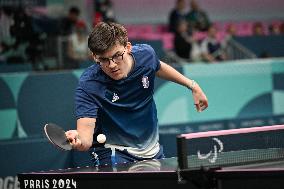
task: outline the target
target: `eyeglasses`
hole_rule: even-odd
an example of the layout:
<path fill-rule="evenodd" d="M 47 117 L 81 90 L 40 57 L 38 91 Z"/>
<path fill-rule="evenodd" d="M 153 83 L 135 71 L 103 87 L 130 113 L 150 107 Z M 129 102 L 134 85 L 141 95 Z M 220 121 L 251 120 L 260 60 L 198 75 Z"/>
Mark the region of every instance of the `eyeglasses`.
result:
<path fill-rule="evenodd" d="M 111 57 L 109 58 L 101 57 L 97 59 L 99 64 L 101 65 L 99 66 L 109 66 L 111 60 L 112 61 L 115 63 L 116 63 L 123 60 L 123 55 L 124 57 L 125 50 L 121 53 L 117 53 Z"/>

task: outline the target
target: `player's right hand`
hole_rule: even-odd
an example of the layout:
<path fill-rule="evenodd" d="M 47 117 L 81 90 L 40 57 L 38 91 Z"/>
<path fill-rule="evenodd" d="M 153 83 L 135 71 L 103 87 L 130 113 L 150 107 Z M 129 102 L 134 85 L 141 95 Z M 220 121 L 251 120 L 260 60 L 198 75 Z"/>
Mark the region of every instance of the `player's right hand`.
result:
<path fill-rule="evenodd" d="M 67 138 L 72 146 L 73 149 L 81 151 L 82 149 L 82 142 L 79 137 L 79 134 L 77 130 L 70 130 L 66 132 L 65 133 L 65 134 Z"/>

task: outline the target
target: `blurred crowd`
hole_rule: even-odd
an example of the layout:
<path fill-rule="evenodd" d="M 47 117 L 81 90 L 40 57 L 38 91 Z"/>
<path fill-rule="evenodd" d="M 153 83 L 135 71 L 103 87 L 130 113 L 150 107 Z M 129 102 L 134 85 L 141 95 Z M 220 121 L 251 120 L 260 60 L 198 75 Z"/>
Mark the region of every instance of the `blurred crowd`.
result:
<path fill-rule="evenodd" d="M 56 62 L 57 62 L 53 69 L 71 69 L 80 68 L 80 65 L 86 62 L 90 62 L 91 58 L 87 45 L 87 36 L 91 27 L 81 17 L 81 12 L 79 8 L 75 6 L 70 7 L 66 15 L 55 18 L 45 14 L 40 13 L 34 10 L 33 7 L 9 6 L 0 6 L 0 64 L 23 64 L 27 63 L 32 65 L 33 70 L 45 70 L 50 69 L 45 63 L 48 56 L 52 55 Z M 111 0 L 94 0 L 94 11 L 95 13 L 92 25 L 102 21 L 115 21 Z M 61 57 L 61 65 L 58 65 L 58 61 Z"/>
<path fill-rule="evenodd" d="M 222 39 L 218 39 L 218 26 L 212 23 L 207 13 L 201 8 L 196 0 L 176 0 L 175 6 L 169 14 L 169 20 L 168 27 L 170 31 L 174 34 L 174 50 L 177 56 L 181 58 L 186 59 L 189 61 L 219 62 L 227 59 L 226 50 L 228 42 L 233 37 L 237 35 L 237 30 L 236 26 L 232 23 L 226 26 L 226 32 Z M 284 35 L 284 22 L 281 24 L 271 24 L 268 29 L 268 33 L 265 32 L 265 28 L 261 22 L 255 22 L 251 28 L 251 36 L 276 35 Z M 201 37 L 198 37 L 197 33 L 198 34 L 205 34 Z"/>
<path fill-rule="evenodd" d="M 0 12 L 0 22 L 1 26 L 0 33 L 0 61 L 12 64 L 20 64 L 28 62 L 32 64 L 34 69 L 39 69 L 39 63 L 43 61 L 43 56 L 46 50 L 45 43 L 50 37 L 55 35 L 66 36 L 70 36 L 70 45 L 73 49 L 70 48 L 70 58 L 78 59 L 77 52 L 77 47 L 82 50 L 81 46 L 86 45 L 85 25 L 84 22 L 79 20 L 80 10 L 75 7 L 70 8 L 68 15 L 57 19 L 56 22 L 46 22 L 47 31 L 40 27 L 48 19 L 36 18 L 33 13 L 23 7 L 1 7 Z M 53 44 L 53 48 L 55 48 L 55 44 Z M 40 24 L 39 21 L 43 21 Z M 84 55 L 80 55 L 81 58 Z M 76 45 L 72 44 L 76 43 Z"/>
<path fill-rule="evenodd" d="M 92 23 L 88 23 L 82 18 L 80 9 L 75 6 L 69 8 L 67 13 L 62 15 L 58 18 L 54 18 L 37 12 L 32 9 L 24 7 L 0 7 L 0 64 L 19 64 L 28 63 L 32 65 L 33 70 L 68 69 L 74 69 L 83 67 L 91 64 L 92 58 L 87 46 L 87 36 L 93 26 L 102 21 L 117 22 L 114 11 L 114 6 L 111 0 L 93 0 L 93 14 Z M 175 5 L 169 13 L 167 26 L 164 30 L 164 37 L 159 33 L 147 35 L 146 39 L 154 39 L 158 38 L 166 41 L 166 46 L 170 47 L 177 57 L 185 60 L 188 62 L 220 62 L 228 59 L 227 49 L 229 41 L 235 36 L 241 34 L 234 22 L 227 24 L 222 36 L 220 37 L 220 29 L 216 23 L 211 20 L 206 11 L 202 9 L 196 0 L 175 0 Z M 264 26 L 262 22 L 254 22 L 251 27 L 251 35 L 255 36 L 270 35 L 284 35 L 284 23 L 271 23 L 268 27 Z M 129 38 L 135 40 L 139 31 L 140 31 L 142 38 L 146 36 L 149 26 L 145 31 L 135 25 L 138 29 L 129 32 Z M 51 66 L 45 63 L 49 57 L 53 57 L 55 62 L 55 66 Z M 126 26 L 128 30 L 131 27 Z"/>

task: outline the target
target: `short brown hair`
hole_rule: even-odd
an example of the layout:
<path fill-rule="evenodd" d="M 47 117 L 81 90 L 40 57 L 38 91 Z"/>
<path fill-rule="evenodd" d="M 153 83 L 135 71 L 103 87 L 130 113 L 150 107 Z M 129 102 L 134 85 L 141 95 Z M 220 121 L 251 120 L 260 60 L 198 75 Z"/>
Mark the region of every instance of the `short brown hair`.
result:
<path fill-rule="evenodd" d="M 127 32 L 125 28 L 121 25 L 116 23 L 109 23 L 101 22 L 97 24 L 88 38 L 88 46 L 91 51 L 95 54 L 102 54 L 104 53 L 110 48 L 118 42 L 120 44 L 124 46 L 126 46 L 128 41 Z"/>

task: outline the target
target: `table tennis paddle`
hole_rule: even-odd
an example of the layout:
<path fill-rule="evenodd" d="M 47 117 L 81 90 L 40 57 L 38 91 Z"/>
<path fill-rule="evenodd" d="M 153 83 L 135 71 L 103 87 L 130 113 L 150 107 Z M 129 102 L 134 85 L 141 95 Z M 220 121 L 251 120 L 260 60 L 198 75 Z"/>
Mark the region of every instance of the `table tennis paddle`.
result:
<path fill-rule="evenodd" d="M 67 138 L 65 134 L 65 132 L 62 128 L 55 124 L 51 123 L 44 125 L 44 130 L 47 137 L 50 142 L 60 149 L 65 150 L 72 150 L 72 146 L 70 142 Z"/>

